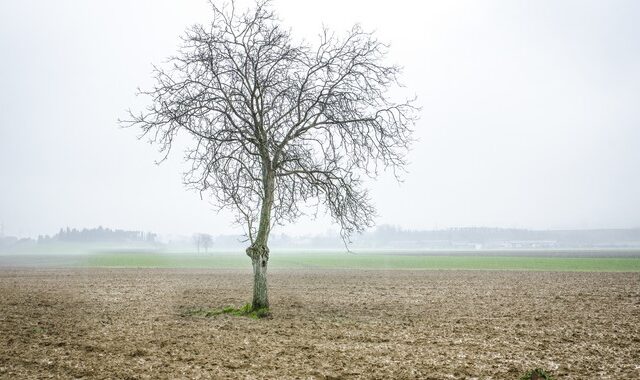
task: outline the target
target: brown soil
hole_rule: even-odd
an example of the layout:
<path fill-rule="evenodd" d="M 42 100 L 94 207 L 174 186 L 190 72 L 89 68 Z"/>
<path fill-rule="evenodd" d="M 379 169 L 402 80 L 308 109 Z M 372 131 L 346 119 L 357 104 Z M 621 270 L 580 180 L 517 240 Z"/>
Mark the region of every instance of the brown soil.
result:
<path fill-rule="evenodd" d="M 329 378 L 514 379 L 529 369 L 541 367 L 561 379 L 640 379 L 640 274 L 584 273 L 545 273 L 462 271 L 270 271 L 270 290 L 273 318 L 261 320 L 225 315 L 209 318 L 180 316 L 184 308 L 239 306 L 251 297 L 251 277 L 249 271 L 193 270 L 0 270 L 0 378 L 117 378 L 121 379 L 190 378 Z"/>

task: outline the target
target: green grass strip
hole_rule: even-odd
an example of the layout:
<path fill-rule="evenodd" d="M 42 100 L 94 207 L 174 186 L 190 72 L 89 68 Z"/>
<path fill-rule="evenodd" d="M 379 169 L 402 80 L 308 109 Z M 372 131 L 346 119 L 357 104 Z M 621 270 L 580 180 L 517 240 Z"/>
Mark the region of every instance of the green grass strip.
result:
<path fill-rule="evenodd" d="M 270 268 L 279 269 L 412 269 L 439 270 L 512 270 L 535 271 L 593 271 L 616 272 L 640 272 L 640 258 L 587 258 L 500 256 L 418 256 L 334 253 L 302 254 L 293 254 L 289 253 L 280 255 L 273 253 L 270 260 Z M 232 254 L 200 256 L 189 254 L 110 253 L 89 255 L 76 265 L 86 267 L 158 268 L 201 268 L 246 269 L 251 267 L 249 259 L 242 253 Z"/>

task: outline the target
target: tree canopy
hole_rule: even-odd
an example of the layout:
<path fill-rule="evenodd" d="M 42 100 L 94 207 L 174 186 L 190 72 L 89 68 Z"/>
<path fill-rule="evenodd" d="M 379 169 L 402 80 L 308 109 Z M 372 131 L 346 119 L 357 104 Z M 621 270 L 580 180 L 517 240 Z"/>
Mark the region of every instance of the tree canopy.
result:
<path fill-rule="evenodd" d="M 132 116 L 130 124 L 140 126 L 146 136 L 168 154 L 176 134 L 182 130 L 193 136 L 193 144 L 186 154 L 191 167 L 185 174 L 185 182 L 194 189 L 211 194 L 219 207 L 232 209 L 251 242 L 255 241 L 260 226 L 261 206 L 270 201 L 273 209 L 268 228 L 273 224 L 294 221 L 309 204 L 326 207 L 346 236 L 373 224 L 374 208 L 362 181 L 362 175 L 375 176 L 381 167 L 396 169 L 404 167 L 416 111 L 412 101 L 394 102 L 388 90 L 398 84 L 399 66 L 384 64 L 388 46 L 357 25 L 342 36 L 323 29 L 315 46 L 294 41 L 289 31 L 282 26 L 266 1 L 259 1 L 254 9 L 239 14 L 233 4 L 221 9 L 212 2 L 213 20 L 210 25 L 195 25 L 187 30 L 178 54 L 170 59 L 170 65 L 155 68 L 156 87 L 142 92 L 153 100 L 147 110 Z M 273 199 L 265 195 L 272 173 Z"/>

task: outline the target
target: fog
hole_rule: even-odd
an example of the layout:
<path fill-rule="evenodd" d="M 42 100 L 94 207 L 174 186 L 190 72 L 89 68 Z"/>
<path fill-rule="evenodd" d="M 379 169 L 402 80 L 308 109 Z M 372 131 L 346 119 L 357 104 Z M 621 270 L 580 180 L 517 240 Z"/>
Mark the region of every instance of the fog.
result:
<path fill-rule="evenodd" d="M 397 184 L 389 173 L 369 185 L 378 211 L 377 222 L 414 230 L 464 226 L 553 229 L 640 228 L 640 29 L 640 3 L 635 1 L 437 1 L 338 1 L 308 2 L 275 0 L 274 7 L 295 36 L 313 42 L 322 25 L 341 32 L 356 22 L 391 44 L 389 59 L 404 67 L 403 83 L 417 95 L 422 111 L 403 184 Z M 210 202 L 182 186 L 183 156 L 177 148 L 161 166 L 154 163 L 161 158 L 156 147 L 136 139 L 139 131 L 119 128 L 117 120 L 139 104 L 135 88 L 151 85 L 151 67 L 174 53 L 186 26 L 209 20 L 208 4 L 205 0 L 84 2 L 70 1 L 8 1 L 0 3 L 0 72 L 2 87 L 0 94 L 0 217 L 6 235 L 27 236 L 56 233 L 61 227 L 90 227 L 103 226 L 168 234 L 188 234 L 199 231 L 221 234 L 240 233 L 226 213 L 216 213 Z M 335 228 L 327 217 L 277 229 L 274 233 L 310 234 Z"/>

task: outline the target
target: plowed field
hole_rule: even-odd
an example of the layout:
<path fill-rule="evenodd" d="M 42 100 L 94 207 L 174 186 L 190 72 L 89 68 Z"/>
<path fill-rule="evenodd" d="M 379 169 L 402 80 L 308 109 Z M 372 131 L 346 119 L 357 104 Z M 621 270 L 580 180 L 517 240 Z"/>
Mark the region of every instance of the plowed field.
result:
<path fill-rule="evenodd" d="M 177 378 L 266 378 L 335 379 L 340 378 L 515 379 L 528 369 L 542 367 L 560 379 L 640 379 L 640 273 L 586 273 L 571 272 L 352 270 L 272 270 L 269 275 L 273 317 L 261 320 L 229 315 L 206 317 L 182 316 L 184 310 L 196 307 L 242 306 L 250 297 L 251 275 L 249 271 L 193 269 L 1 269 L 0 274 L 0 378 L 172 379 Z"/>

